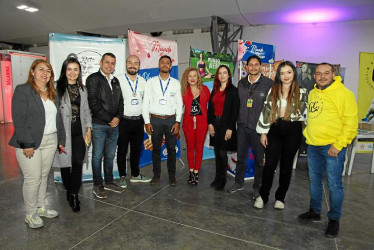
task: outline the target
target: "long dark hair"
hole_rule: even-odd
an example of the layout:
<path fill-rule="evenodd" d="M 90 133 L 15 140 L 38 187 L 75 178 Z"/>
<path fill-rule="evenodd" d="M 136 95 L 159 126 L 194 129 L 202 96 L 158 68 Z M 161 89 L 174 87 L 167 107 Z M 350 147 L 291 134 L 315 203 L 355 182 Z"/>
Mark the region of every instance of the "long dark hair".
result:
<path fill-rule="evenodd" d="M 64 61 L 62 66 L 60 75 L 58 80 L 57 81 L 57 93 L 60 99 L 62 98 L 65 93 L 66 89 L 68 85 L 68 81 L 66 75 L 67 68 L 68 64 L 73 63 L 74 63 L 78 64 L 80 72 L 79 71 L 79 75 L 77 79 L 77 83 L 78 85 L 82 90 L 83 91 L 84 89 L 82 81 L 82 74 L 81 65 L 77 59 L 73 57 L 69 57 Z"/>
<path fill-rule="evenodd" d="M 270 96 L 272 104 L 270 118 L 270 123 L 274 123 L 276 119 L 276 114 L 278 113 L 277 106 L 278 100 L 280 100 L 282 96 L 282 83 L 280 77 L 280 72 L 283 67 L 287 66 L 291 67 L 294 74 L 293 80 L 291 85 L 289 91 L 287 98 L 287 104 L 285 113 L 284 118 L 286 120 L 290 120 L 291 113 L 294 113 L 296 115 L 300 107 L 300 100 L 299 102 L 300 92 L 299 85 L 297 79 L 297 74 L 296 69 L 293 63 L 289 61 L 283 61 L 278 67 Z M 295 103 L 295 105 L 292 104 Z"/>
<path fill-rule="evenodd" d="M 223 68 L 227 69 L 229 77 L 224 91 L 225 93 L 227 89 L 232 86 L 232 75 L 230 69 L 225 65 L 220 65 L 217 69 L 214 79 L 213 93 L 215 93 L 220 89 L 221 83 L 219 80 L 218 75 L 220 69 Z"/>

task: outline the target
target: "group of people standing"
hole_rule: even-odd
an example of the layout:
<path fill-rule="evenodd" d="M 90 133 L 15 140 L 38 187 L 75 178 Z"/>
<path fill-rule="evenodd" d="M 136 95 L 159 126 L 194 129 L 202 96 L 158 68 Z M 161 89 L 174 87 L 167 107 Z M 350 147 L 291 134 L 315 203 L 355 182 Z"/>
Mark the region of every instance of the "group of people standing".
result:
<path fill-rule="evenodd" d="M 184 71 L 181 82 L 170 76 L 172 59 L 165 55 L 159 58 L 159 75 L 147 81 L 139 75 L 140 59 L 133 54 L 126 59 L 126 73 L 113 77 L 117 57 L 111 53 L 106 53 L 101 58 L 99 71 L 90 75 L 86 81 L 86 87 L 82 83 L 82 74 L 80 62 L 72 57 L 65 59 L 55 89 L 53 68 L 46 60 L 36 60 L 31 66 L 27 83 L 16 87 L 12 102 L 12 112 L 15 130 L 9 144 L 16 148 L 16 156 L 24 176 L 23 193 L 27 211 L 25 221 L 32 229 L 44 226 L 41 217 L 53 218 L 58 216 L 58 212 L 49 208 L 45 202 L 48 176 L 51 166 L 60 167 L 62 180 L 66 190 L 66 197 L 73 211 L 80 211 L 79 191 L 82 179 L 82 165 L 87 159 L 87 151 L 92 141 L 93 192 L 99 199 L 107 198 L 106 189 L 121 194 L 127 186 L 126 155 L 130 145 L 130 182 L 148 182 L 152 185 L 160 183 L 161 167 L 161 148 L 164 138 L 168 154 L 167 165 L 170 186 L 176 186 L 176 143 L 180 133 L 180 124 L 183 116 L 183 131 L 186 138 L 189 173 L 187 181 L 192 185 L 198 185 L 205 137 L 208 130 L 210 137 L 210 145 L 214 147 L 216 171 L 211 187 L 218 191 L 225 189 L 228 162 L 227 151 L 237 151 L 236 181 L 226 190 L 232 194 L 243 189 L 246 164 L 249 147 L 253 150 L 255 162 L 253 190 L 254 207 L 260 209 L 268 202 L 275 170 L 279 162 L 279 186 L 275 194 L 274 209 L 284 209 L 287 191 L 291 180 L 293 160 L 301 142 L 303 128 L 308 120 L 304 135 L 309 146 L 308 153 L 311 198 L 310 211 L 297 217 L 301 221 L 320 220 L 323 176 L 326 171 L 330 193 L 329 223 L 325 236 L 334 237 L 338 234 L 343 198 L 343 188 L 341 178 L 344 160 L 345 149 L 357 133 L 357 108 L 353 94 L 342 85 L 340 76 L 335 76 L 333 66 L 324 62 L 316 68 L 315 79 L 317 83 L 308 96 L 307 90 L 298 86 L 295 64 L 288 61 L 282 62 L 277 70 L 274 82 L 260 73 L 261 59 L 257 56 L 248 57 L 246 68 L 249 75 L 240 80 L 237 87 L 233 86 L 231 70 L 225 65 L 219 66 L 215 74 L 212 92 L 202 83 L 201 69 L 189 67 Z M 153 178 L 140 174 L 139 163 L 145 129 L 152 141 Z M 120 178 L 118 185 L 113 179 L 113 163 L 116 151 Z M 102 177 L 102 161 L 104 172 L 104 181 Z"/>

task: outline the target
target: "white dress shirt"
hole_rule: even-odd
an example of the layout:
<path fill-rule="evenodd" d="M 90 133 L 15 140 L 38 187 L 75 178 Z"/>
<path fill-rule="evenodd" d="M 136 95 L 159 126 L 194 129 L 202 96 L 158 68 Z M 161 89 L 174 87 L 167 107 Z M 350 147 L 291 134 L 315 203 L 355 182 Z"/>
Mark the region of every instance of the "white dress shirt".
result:
<path fill-rule="evenodd" d="M 150 114 L 163 115 L 161 116 L 170 115 L 176 115 L 176 121 L 179 122 L 181 121 L 183 101 L 182 100 L 180 83 L 177 79 L 170 77 L 165 81 L 161 80 L 160 76 L 155 76 L 147 81 L 145 88 L 143 103 L 143 117 L 145 124 L 150 123 Z M 162 84 L 162 89 L 160 83 L 160 79 Z"/>
<path fill-rule="evenodd" d="M 127 73 L 119 75 L 115 77 L 119 80 L 124 102 L 124 116 L 140 116 L 142 113 L 143 100 L 146 82 L 144 78 L 138 75 L 134 82 L 132 81 Z"/>

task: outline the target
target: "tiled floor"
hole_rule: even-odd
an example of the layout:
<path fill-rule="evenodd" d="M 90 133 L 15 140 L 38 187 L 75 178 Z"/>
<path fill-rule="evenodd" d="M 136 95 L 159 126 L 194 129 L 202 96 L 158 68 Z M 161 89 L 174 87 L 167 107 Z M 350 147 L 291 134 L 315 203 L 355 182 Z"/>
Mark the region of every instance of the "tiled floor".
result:
<path fill-rule="evenodd" d="M 208 187 L 214 176 L 214 160 L 203 161 L 199 185 L 195 187 L 188 185 L 186 181 L 188 168 L 177 161 L 177 171 L 178 183 L 176 187 L 169 186 L 165 162 L 160 185 L 152 186 L 147 183 L 130 183 L 123 194 L 108 193 L 108 200 L 98 200 L 92 193 L 92 183 L 84 183 L 80 191 L 81 212 L 77 213 L 72 212 L 67 202 L 62 184 L 55 184 L 51 175 L 48 188 L 48 201 L 51 207 L 59 211 L 60 217 L 53 219 L 44 219 L 45 226 L 41 229 L 30 229 L 24 222 L 25 210 L 22 195 L 22 174 L 15 159 L 14 150 L 7 145 L 11 132 L 11 125 L 1 124 L 0 129 L 0 222 L 0 249 L 374 249 L 374 174 L 370 174 L 371 155 L 362 153 L 356 157 L 351 177 L 344 177 L 345 199 L 339 237 L 335 239 L 325 238 L 323 234 L 324 222 L 304 225 L 298 223 L 296 217 L 301 213 L 307 211 L 309 202 L 308 179 L 305 160 L 300 159 L 297 169 L 294 171 L 285 209 L 281 212 L 272 208 L 274 196 L 262 211 L 254 209 L 251 194 L 252 181 L 246 181 L 244 190 L 233 194 L 225 192 L 217 192 Z M 152 165 L 142 168 L 141 173 L 152 177 Z M 328 193 L 325 192 L 325 199 L 322 218 L 326 219 Z M 186 162 L 186 152 L 182 151 L 182 160 Z M 232 184 L 233 178 L 228 177 L 228 185 Z"/>

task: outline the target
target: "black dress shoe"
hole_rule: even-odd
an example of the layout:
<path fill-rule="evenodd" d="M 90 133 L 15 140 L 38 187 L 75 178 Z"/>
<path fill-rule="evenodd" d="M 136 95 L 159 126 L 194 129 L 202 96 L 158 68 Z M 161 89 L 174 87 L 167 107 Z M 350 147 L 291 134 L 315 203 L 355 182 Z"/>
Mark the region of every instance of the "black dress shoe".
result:
<path fill-rule="evenodd" d="M 74 194 L 71 194 L 70 199 L 70 206 L 71 206 L 73 211 L 76 212 L 80 211 L 80 202 L 78 198 L 78 195 Z"/>
<path fill-rule="evenodd" d="M 155 176 L 151 179 L 150 183 L 151 185 L 155 185 L 159 183 L 160 181 L 160 177 L 158 177 Z"/>
<path fill-rule="evenodd" d="M 223 191 L 225 187 L 226 183 L 227 180 L 225 179 L 223 179 L 219 181 L 215 187 L 215 190 L 218 191 Z"/>
<path fill-rule="evenodd" d="M 211 188 L 215 188 L 217 186 L 218 182 L 217 178 L 216 180 L 215 178 L 214 180 L 210 185 Z"/>
<path fill-rule="evenodd" d="M 175 177 L 171 177 L 169 181 L 169 184 L 172 186 L 176 186 L 177 182 Z"/>

